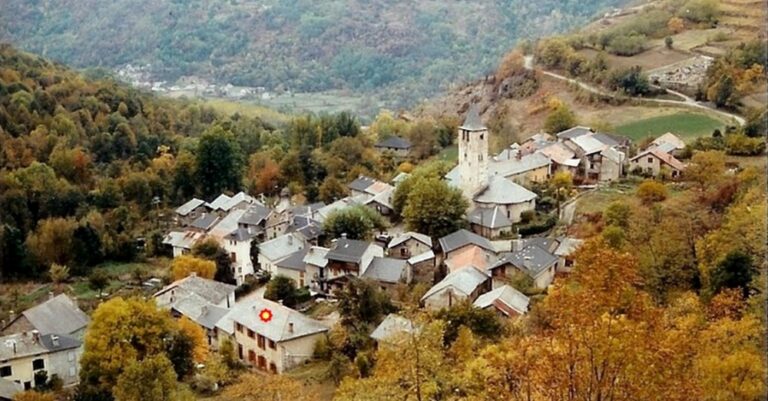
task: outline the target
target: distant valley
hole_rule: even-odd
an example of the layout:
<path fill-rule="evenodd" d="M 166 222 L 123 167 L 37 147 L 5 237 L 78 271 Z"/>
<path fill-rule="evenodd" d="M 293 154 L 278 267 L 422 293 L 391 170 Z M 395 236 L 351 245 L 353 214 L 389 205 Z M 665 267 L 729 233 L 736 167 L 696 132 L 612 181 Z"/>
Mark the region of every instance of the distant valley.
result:
<path fill-rule="evenodd" d="M 229 84 L 259 91 L 244 96 L 253 99 L 284 93 L 330 92 L 342 98 L 338 103 L 343 106 L 352 98 L 351 107 L 361 110 L 413 105 L 458 83 L 474 79 L 492 70 L 502 55 L 522 39 L 530 39 L 579 28 L 595 16 L 625 5 L 628 0 L 549 0 L 534 2 L 516 0 L 418 1 L 379 0 L 375 1 L 337 0 L 332 1 L 234 0 L 225 2 L 124 0 L 110 2 L 58 0 L 10 0 L 0 3 L 0 40 L 10 42 L 21 48 L 79 68 L 101 67 L 111 71 L 141 69 L 145 74 L 142 84 L 151 88 L 158 81 L 166 88 L 192 80 L 214 83 L 217 88 Z M 286 101 L 276 106 L 303 108 L 304 103 Z"/>

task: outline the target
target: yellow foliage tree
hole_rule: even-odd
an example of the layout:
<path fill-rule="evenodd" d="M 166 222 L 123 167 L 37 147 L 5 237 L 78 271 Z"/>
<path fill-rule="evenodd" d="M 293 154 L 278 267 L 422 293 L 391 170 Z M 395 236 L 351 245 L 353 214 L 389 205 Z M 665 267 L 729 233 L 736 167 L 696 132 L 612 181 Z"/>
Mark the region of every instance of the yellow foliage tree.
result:
<path fill-rule="evenodd" d="M 245 401 L 314 401 L 318 399 L 315 393 L 308 391 L 302 383 L 282 375 L 272 375 L 268 376 L 255 374 L 248 374 L 241 377 L 239 381 L 226 389 L 224 393 L 225 399 Z"/>
<path fill-rule="evenodd" d="M 193 352 L 193 358 L 195 362 L 200 363 L 204 362 L 208 356 L 208 350 L 207 341 L 205 333 L 201 327 L 186 316 L 182 316 L 178 321 L 178 325 L 181 332 L 187 335 L 192 341 L 194 345 Z"/>
<path fill-rule="evenodd" d="M 130 364 L 148 356 L 164 353 L 166 345 L 165 341 L 169 339 L 175 327 L 173 320 L 167 312 L 157 308 L 153 301 L 147 301 L 136 298 L 125 299 L 118 297 L 101 304 L 93 313 L 92 320 L 84 340 L 84 352 L 81 359 L 81 385 L 89 386 L 109 393 L 116 384 L 119 376 Z"/>
<path fill-rule="evenodd" d="M 19 393 L 14 396 L 13 401 L 55 401 L 56 399 L 53 393 L 43 393 L 31 390 L 30 391 L 26 391 Z"/>
<path fill-rule="evenodd" d="M 215 262 L 186 255 L 182 255 L 174 259 L 171 264 L 171 269 L 173 280 L 179 280 L 185 278 L 194 273 L 199 277 L 209 279 L 213 279 L 216 271 L 216 266 Z"/>
<path fill-rule="evenodd" d="M 115 401 L 157 401 L 176 400 L 176 396 L 178 384 L 176 379 L 176 375 L 170 361 L 164 355 L 160 354 L 146 358 L 140 361 L 134 361 L 121 373 L 113 390 Z"/>
<path fill-rule="evenodd" d="M 667 24 L 668 29 L 674 34 L 676 34 L 681 32 L 685 30 L 685 25 L 683 19 L 682 19 L 678 17 L 674 17 L 670 18 Z"/>

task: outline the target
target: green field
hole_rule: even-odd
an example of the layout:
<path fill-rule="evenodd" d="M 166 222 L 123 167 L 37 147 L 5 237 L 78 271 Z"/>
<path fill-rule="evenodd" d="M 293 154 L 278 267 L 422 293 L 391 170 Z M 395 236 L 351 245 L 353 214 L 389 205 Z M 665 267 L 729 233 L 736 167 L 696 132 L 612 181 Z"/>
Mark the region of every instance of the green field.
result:
<path fill-rule="evenodd" d="M 714 129 L 724 129 L 725 123 L 720 120 L 702 114 L 687 112 L 681 112 L 675 114 L 653 117 L 635 121 L 622 125 L 616 127 L 616 132 L 637 141 L 649 136 L 656 137 L 668 132 L 671 132 L 686 140 L 692 139 L 697 137 L 711 135 Z"/>

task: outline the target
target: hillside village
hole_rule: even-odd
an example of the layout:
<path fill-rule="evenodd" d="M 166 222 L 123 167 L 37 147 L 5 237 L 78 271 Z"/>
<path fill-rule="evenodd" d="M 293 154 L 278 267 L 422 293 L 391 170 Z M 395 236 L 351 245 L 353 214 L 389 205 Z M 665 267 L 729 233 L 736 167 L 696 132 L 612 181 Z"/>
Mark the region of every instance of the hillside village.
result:
<path fill-rule="evenodd" d="M 287 278 L 299 289 L 308 289 L 309 297 L 302 310 L 313 302 L 335 302 L 336 294 L 353 280 L 367 280 L 393 297 L 400 286 L 427 286 L 418 303 L 428 310 L 437 311 L 467 302 L 481 309 L 491 310 L 502 319 L 514 319 L 529 312 L 530 296 L 546 291 L 553 283 L 568 275 L 575 266 L 573 256 L 583 240 L 544 231 L 549 236 L 521 236 L 515 232 L 522 221 L 537 213 L 535 185 L 546 185 L 555 174 L 567 174 L 582 190 L 613 182 L 630 173 L 669 179 L 679 179 L 686 166 L 674 156 L 686 145 L 672 133 L 658 138 L 629 158 L 632 143 L 626 138 L 577 126 L 555 134 L 539 133 L 520 144 L 514 143 L 495 156 L 488 154 L 488 143 L 492 134 L 482 122 L 476 106 L 471 107 L 458 131 L 459 164 L 443 177 L 468 200 L 466 228 L 438 238 L 406 230 L 393 217 L 392 195 L 409 174 L 401 173 L 389 183 L 362 176 L 348 184 L 350 195 L 328 204 L 297 205 L 285 194 L 270 203 L 265 195 L 222 194 L 210 201 L 194 198 L 175 209 L 172 228 L 163 239 L 175 258 L 190 254 L 197 243 L 212 238 L 227 252 L 234 281 L 230 285 L 192 274 L 167 285 L 153 295 L 158 306 L 169 311 L 175 318 L 186 317 L 203 329 L 210 349 L 216 351 L 228 342 L 235 345 L 238 358 L 254 368 L 280 374 L 311 360 L 317 342 L 332 329 L 334 321 L 318 320 L 280 303 L 263 298 L 263 289 L 236 295 L 236 288 L 277 277 Z M 34 372 L 42 369 L 63 379 L 64 386 L 75 383 L 84 330 L 89 320 L 72 299 L 60 294 L 0 326 L 3 342 L 30 348 L 6 356 L 0 396 L 8 398 L 16 391 L 42 385 Z M 328 237 L 323 224 L 335 211 L 356 205 L 368 207 L 390 223 L 389 231 L 378 233 L 373 241 Z M 390 315 L 369 335 L 378 342 L 402 329 L 405 317 Z M 411 145 L 404 139 L 389 140 L 376 145 L 378 150 L 406 158 Z M 33 370 L 23 369 L 32 354 L 43 358 L 33 361 Z M 258 315 L 267 309 L 272 317 L 266 322 Z M 21 383 L 17 389 L 7 381 Z"/>
<path fill-rule="evenodd" d="M 190 74 L 172 85 L 152 79 L 151 65 L 129 64 L 117 73 L 141 91 L 111 80 L 93 80 L 43 58 L 0 44 L 0 401 L 318 401 L 439 400 L 764 401 L 766 388 L 765 316 L 767 227 L 765 75 L 768 53 L 760 48 L 767 36 L 755 27 L 767 9 L 763 0 L 656 0 L 624 9 L 611 9 L 575 33 L 518 44 L 491 74 L 410 111 L 381 111 L 370 123 L 352 112 L 264 117 L 257 113 L 228 113 L 195 100 L 158 98 L 157 94 L 205 95 L 237 101 L 272 97 L 264 88 L 214 84 Z"/>

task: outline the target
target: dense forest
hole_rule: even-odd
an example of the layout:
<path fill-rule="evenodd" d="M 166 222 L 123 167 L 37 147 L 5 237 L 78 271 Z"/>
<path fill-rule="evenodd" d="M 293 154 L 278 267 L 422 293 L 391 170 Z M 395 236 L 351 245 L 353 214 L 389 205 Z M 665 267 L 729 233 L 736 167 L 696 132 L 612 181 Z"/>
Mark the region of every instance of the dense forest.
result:
<path fill-rule="evenodd" d="M 418 101 L 452 83 L 475 78 L 489 71 L 517 40 L 566 31 L 584 24 L 597 13 L 611 7 L 624 5 L 626 0 L 550 0 L 534 2 L 514 0 L 439 2 L 336 0 L 332 1 L 236 0 L 223 2 L 126 0 L 113 2 L 48 0 L 42 1 L 11 0 L 0 3 L 0 40 L 7 40 L 25 49 L 76 67 L 113 67 L 129 64 L 151 64 L 159 78 L 173 81 L 182 76 L 195 75 L 244 86 L 263 86 L 271 90 L 316 91 L 331 89 L 351 89 L 359 92 L 385 89 L 390 100 Z"/>

